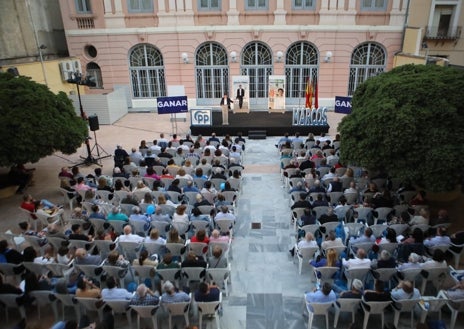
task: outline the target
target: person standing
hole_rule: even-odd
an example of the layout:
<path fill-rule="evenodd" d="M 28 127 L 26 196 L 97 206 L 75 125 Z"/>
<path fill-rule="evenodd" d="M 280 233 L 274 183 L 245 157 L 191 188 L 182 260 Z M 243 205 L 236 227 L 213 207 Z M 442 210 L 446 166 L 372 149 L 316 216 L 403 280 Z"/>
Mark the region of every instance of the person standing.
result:
<path fill-rule="evenodd" d="M 224 125 L 228 125 L 228 112 L 231 108 L 231 105 L 233 102 L 229 97 L 227 93 L 225 93 L 220 103 L 222 111 L 222 124 Z"/>
<path fill-rule="evenodd" d="M 239 85 L 239 86 L 236 93 L 236 98 L 239 102 L 239 108 L 242 109 L 244 96 L 245 96 L 245 91 L 243 87 L 242 89 L 242 85 Z"/>

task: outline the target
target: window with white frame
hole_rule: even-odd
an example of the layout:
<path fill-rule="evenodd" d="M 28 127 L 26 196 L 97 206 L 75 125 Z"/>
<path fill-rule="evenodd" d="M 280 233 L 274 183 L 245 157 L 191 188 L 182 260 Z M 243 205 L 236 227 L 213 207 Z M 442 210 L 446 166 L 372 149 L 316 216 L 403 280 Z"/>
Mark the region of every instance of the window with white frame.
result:
<path fill-rule="evenodd" d="M 91 4 L 90 6 L 91 1 L 89 0 L 75 0 L 76 12 L 79 13 L 91 13 Z"/>
<path fill-rule="evenodd" d="M 89 87 L 91 88 L 98 89 L 103 88 L 103 83 L 102 78 L 101 69 L 98 64 L 95 63 L 95 62 L 91 62 L 87 64 L 86 68 L 86 72 L 88 77 L 92 77 L 96 85 L 93 87 Z"/>
<path fill-rule="evenodd" d="M 386 52 L 382 46 L 376 43 L 364 43 L 355 48 L 351 56 L 350 71 L 348 90 L 348 95 L 352 96 L 358 86 L 369 78 L 377 75 L 385 71 L 386 67 Z"/>
<path fill-rule="evenodd" d="M 219 0 L 198 0 L 198 6 L 200 11 L 217 11 L 221 9 L 221 1 Z"/>
<path fill-rule="evenodd" d="M 385 11 L 387 7 L 388 0 L 361 0 L 361 11 Z"/>
<path fill-rule="evenodd" d="M 294 10 L 315 10 L 315 0 L 293 0 L 293 4 L 292 5 Z"/>
<path fill-rule="evenodd" d="M 197 92 L 197 102 L 201 105 L 217 105 L 217 99 L 222 97 L 224 94 L 229 92 L 229 72 L 227 52 L 223 46 L 215 42 L 208 42 L 201 45 L 198 49 L 195 56 L 195 65 Z"/>
<path fill-rule="evenodd" d="M 268 93 L 269 75 L 272 75 L 273 71 L 272 52 L 267 45 L 261 42 L 252 42 L 244 47 L 242 54 L 241 65 L 241 75 L 245 75 L 249 77 L 249 92 L 250 102 L 256 101 L 256 99 L 260 98 L 267 101 Z"/>
<path fill-rule="evenodd" d="M 431 11 L 429 21 L 429 25 L 427 31 L 427 36 L 434 38 L 452 38 L 456 37 L 457 27 L 459 16 L 459 8 L 461 4 L 457 1 L 449 0 L 451 1 L 434 1 Z"/>
<path fill-rule="evenodd" d="M 162 96 L 166 96 L 166 86 L 164 64 L 160 51 L 153 46 L 148 44 L 138 44 L 129 52 L 129 66 L 131 81 L 132 92 L 134 98 L 153 98 Z"/>
<path fill-rule="evenodd" d="M 127 0 L 127 4 L 128 10 L 131 14 L 132 13 L 153 12 L 154 9 L 153 4 L 153 0 Z"/>
<path fill-rule="evenodd" d="M 268 8 L 268 0 L 246 0 L 246 4 L 245 9 L 248 10 L 263 10 Z"/>
<path fill-rule="evenodd" d="M 317 81 L 318 75 L 319 60 L 318 59 L 318 52 L 315 46 L 308 42 L 302 41 L 304 42 L 298 42 L 290 46 L 286 52 L 285 68 L 286 84 L 286 97 L 291 98 L 299 98 L 304 97 L 308 78 L 312 81 Z"/>

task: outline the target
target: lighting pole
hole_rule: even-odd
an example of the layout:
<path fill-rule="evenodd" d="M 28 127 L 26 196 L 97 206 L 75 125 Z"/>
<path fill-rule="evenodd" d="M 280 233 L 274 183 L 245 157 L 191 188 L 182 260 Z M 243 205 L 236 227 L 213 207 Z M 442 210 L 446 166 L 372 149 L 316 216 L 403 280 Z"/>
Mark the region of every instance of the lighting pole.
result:
<path fill-rule="evenodd" d="M 95 82 L 91 81 L 89 77 L 82 81 L 82 74 L 78 72 L 72 73 L 73 78 L 67 80 L 68 83 L 76 84 L 80 113 L 82 119 L 86 121 L 88 120 L 86 113 L 84 112 L 80 94 L 80 90 L 79 85 L 90 86 L 96 86 Z M 82 157 L 84 161 L 77 165 L 83 164 L 90 165 L 94 163 L 98 164 L 96 160 L 92 156 L 90 145 L 90 138 L 91 137 L 87 136 L 85 141 L 87 153 L 87 158 Z"/>

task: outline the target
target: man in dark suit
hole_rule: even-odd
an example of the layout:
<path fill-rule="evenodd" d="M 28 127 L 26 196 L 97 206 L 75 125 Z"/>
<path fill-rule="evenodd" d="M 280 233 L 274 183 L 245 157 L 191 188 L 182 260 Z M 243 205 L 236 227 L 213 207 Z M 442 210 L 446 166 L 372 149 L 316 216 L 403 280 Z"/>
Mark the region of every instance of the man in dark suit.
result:
<path fill-rule="evenodd" d="M 239 102 L 239 108 L 242 109 L 243 103 L 243 99 L 245 95 L 245 91 L 243 87 L 242 89 L 242 85 L 239 85 L 239 88 L 237 89 L 236 98 Z"/>
<path fill-rule="evenodd" d="M 230 107 L 233 102 L 229 97 L 227 93 L 225 93 L 220 103 L 222 111 L 222 117 L 223 125 L 228 125 L 228 111 L 232 108 Z"/>

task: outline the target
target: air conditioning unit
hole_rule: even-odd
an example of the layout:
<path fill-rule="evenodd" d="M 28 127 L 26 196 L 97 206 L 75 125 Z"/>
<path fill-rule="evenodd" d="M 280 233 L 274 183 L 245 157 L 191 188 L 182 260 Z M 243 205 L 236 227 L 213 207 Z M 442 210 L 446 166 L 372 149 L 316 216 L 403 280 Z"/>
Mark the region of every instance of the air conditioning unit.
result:
<path fill-rule="evenodd" d="M 63 61 L 65 62 L 60 62 L 59 64 L 61 75 L 63 81 L 67 81 L 68 79 L 72 79 L 73 67 L 73 61 Z"/>
<path fill-rule="evenodd" d="M 81 64 L 79 60 L 75 60 L 71 61 L 72 63 L 72 71 L 75 72 L 82 73 L 82 71 Z"/>

